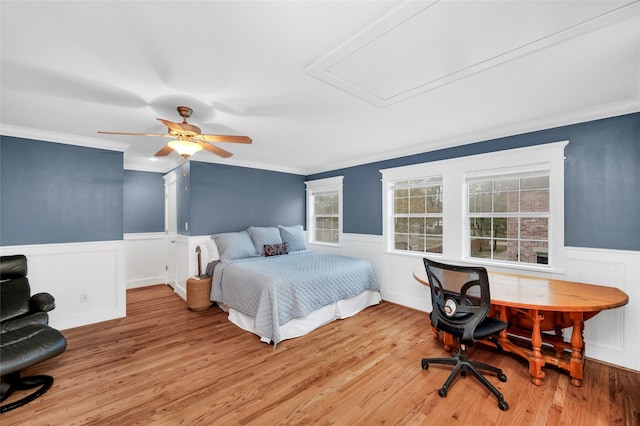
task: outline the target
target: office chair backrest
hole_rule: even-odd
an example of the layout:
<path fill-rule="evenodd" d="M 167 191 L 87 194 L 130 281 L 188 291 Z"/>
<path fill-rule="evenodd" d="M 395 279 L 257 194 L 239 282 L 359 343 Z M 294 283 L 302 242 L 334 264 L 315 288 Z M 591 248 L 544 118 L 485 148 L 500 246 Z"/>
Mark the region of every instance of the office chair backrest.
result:
<path fill-rule="evenodd" d="M 452 265 L 437 262 L 424 258 L 424 262 L 428 277 L 432 303 L 431 324 L 438 330 L 442 330 L 460 338 L 463 343 L 474 343 L 473 333 L 479 323 L 485 319 L 490 307 L 490 293 L 488 275 L 486 269 L 482 267 L 475 267 Z"/>

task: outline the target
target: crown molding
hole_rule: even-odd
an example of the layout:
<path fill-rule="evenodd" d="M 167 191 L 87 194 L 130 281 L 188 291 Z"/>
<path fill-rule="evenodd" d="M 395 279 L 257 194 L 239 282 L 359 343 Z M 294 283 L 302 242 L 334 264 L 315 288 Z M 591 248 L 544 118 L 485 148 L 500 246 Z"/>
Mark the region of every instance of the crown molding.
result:
<path fill-rule="evenodd" d="M 436 141 L 426 141 L 408 148 L 400 150 L 388 151 L 383 154 L 365 157 L 361 157 L 356 160 L 335 164 L 330 167 L 320 167 L 306 171 L 306 176 L 310 175 L 343 169 L 356 166 L 399 158 L 464 145 L 544 130 L 618 116 L 640 112 L 640 99 L 628 99 L 622 101 L 566 113 L 546 117 L 536 120 L 520 122 L 492 128 L 487 130 L 464 134 Z"/>
<path fill-rule="evenodd" d="M 107 141 L 100 139 L 87 137 L 76 135 L 36 129 L 28 128 L 5 124 L 0 124 L 0 134 L 7 136 L 64 144 L 116 151 L 126 152 L 132 144 L 114 141 Z"/>

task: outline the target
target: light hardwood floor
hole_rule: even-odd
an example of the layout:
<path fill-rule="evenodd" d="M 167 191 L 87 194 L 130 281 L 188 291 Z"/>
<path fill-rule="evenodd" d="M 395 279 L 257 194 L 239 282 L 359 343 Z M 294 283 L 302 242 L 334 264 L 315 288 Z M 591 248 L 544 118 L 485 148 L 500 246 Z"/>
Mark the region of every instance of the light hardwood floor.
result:
<path fill-rule="evenodd" d="M 509 378 L 505 384 L 492 375 L 488 377 L 505 396 L 511 408 L 506 412 L 499 411 L 495 398 L 471 376 L 458 378 L 444 399 L 436 393 L 451 369 L 433 365 L 425 372 L 420 365 L 422 356 L 446 356 L 441 344 L 434 340 L 427 322 L 427 314 L 386 302 L 369 308 L 349 319 L 334 322 L 300 338 L 281 342 L 276 350 L 230 323 L 217 306 L 200 312 L 188 311 L 185 303 L 166 285 L 128 290 L 127 317 L 64 331 L 69 347 L 62 355 L 31 368 L 25 373 L 54 375 L 55 383 L 49 392 L 34 402 L 0 416 L 1 425 L 126 425 L 307 424 L 369 425 L 382 424 L 539 425 L 640 425 L 640 374 L 587 360 L 583 388 L 570 386 L 567 375 L 551 368 L 546 368 L 545 384 L 539 387 L 530 382 L 527 367 L 523 361 L 479 345 L 470 349 L 470 358 L 500 366 Z"/>

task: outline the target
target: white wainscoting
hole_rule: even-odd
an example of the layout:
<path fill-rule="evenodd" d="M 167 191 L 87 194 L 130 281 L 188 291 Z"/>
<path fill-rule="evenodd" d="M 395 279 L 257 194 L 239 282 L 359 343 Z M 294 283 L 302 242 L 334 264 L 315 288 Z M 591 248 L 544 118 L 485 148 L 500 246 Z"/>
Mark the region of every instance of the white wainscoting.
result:
<path fill-rule="evenodd" d="M 107 241 L 105 242 L 93 242 L 35 245 L 7 246 L 1 248 L 1 255 L 25 254 L 28 260 L 28 276 L 32 293 L 47 292 L 55 296 L 56 308 L 50 312 L 50 323 L 53 327 L 61 330 L 126 316 L 125 251 L 124 241 Z"/>
<path fill-rule="evenodd" d="M 125 245 L 126 249 L 126 287 L 127 289 L 163 283 L 166 283 L 166 256 L 167 252 L 166 245 L 166 234 L 162 232 L 157 233 L 146 233 L 124 234 Z"/>
<path fill-rule="evenodd" d="M 586 322 L 584 334 L 586 345 L 586 356 L 595 359 L 635 370 L 640 370 L 640 334 L 638 327 L 640 320 L 640 252 L 566 247 L 564 251 L 565 259 L 564 273 L 546 277 L 616 287 L 624 291 L 629 297 L 629 303 L 623 307 L 602 312 Z M 381 295 L 384 300 L 427 312 L 431 310 L 429 290 L 413 278 L 413 271 L 423 265 L 421 255 L 388 253 L 383 237 L 353 234 L 344 234 L 340 247 L 317 244 L 309 244 L 309 249 L 363 258 L 372 263 L 381 286 Z M 527 272 L 502 268 L 487 268 L 507 272 L 523 274 Z M 545 277 L 544 273 L 536 272 L 530 275 Z"/>
<path fill-rule="evenodd" d="M 127 267 L 126 284 L 127 288 L 135 288 L 167 282 L 166 268 L 167 262 L 168 244 L 167 239 L 175 241 L 176 269 L 176 282 L 166 283 L 171 285 L 176 293 L 186 300 L 186 281 L 189 277 L 197 275 L 197 261 L 196 246 L 201 246 L 201 269 L 203 274 L 210 257 L 206 244 L 211 236 L 196 236 L 192 237 L 176 234 L 167 237 L 164 233 L 140 233 L 136 234 L 125 234 L 126 251 L 127 257 L 126 261 Z"/>
<path fill-rule="evenodd" d="M 628 295 L 629 301 L 626 306 L 601 312 L 585 323 L 584 336 L 586 347 L 585 352 L 587 357 L 626 367 L 635 370 L 640 370 L 640 252 L 567 247 L 565 251 L 566 261 L 565 273 L 562 279 L 619 288 Z"/>

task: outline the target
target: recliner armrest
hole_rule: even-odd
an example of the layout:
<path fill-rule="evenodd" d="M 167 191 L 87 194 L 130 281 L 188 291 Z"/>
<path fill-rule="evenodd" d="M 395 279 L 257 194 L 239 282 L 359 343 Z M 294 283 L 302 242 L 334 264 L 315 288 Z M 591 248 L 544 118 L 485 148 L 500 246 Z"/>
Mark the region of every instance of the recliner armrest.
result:
<path fill-rule="evenodd" d="M 53 296 L 48 293 L 39 293 L 30 297 L 29 302 L 30 312 L 47 312 L 55 309 L 55 300 Z"/>

